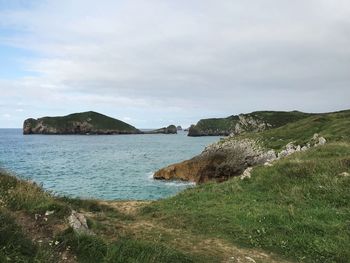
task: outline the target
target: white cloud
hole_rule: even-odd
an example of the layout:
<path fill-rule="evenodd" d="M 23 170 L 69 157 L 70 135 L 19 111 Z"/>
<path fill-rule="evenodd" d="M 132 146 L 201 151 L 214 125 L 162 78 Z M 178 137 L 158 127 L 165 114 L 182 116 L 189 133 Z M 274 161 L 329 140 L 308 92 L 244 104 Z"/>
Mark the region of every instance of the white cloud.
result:
<path fill-rule="evenodd" d="M 0 104 L 20 101 L 26 105 L 24 113 L 31 115 L 40 114 L 48 115 L 86 109 L 100 109 L 121 116 L 130 116 L 138 125 L 157 126 L 166 125 L 160 119 L 170 119 L 192 122 L 201 117 L 230 114 L 261 109 L 297 109 L 309 111 L 325 111 L 349 107 L 350 61 L 350 3 L 344 0 L 250 1 L 143 1 L 139 0 L 131 1 L 72 1 L 42 1 L 30 8 L 6 11 L 0 14 L 0 26 L 20 32 L 0 39 L 0 43 L 33 51 L 37 56 L 25 59 L 23 66 L 34 75 L 14 80 L 0 81 L 1 98 Z"/>

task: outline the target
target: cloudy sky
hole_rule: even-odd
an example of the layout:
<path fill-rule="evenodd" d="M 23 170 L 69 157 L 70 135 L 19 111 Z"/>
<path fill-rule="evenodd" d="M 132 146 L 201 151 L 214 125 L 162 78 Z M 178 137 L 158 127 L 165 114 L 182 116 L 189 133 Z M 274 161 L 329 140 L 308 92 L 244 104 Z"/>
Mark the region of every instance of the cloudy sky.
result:
<path fill-rule="evenodd" d="M 186 126 L 206 117 L 220 117 L 257 110 L 298 110 L 312 112 L 322 112 L 350 108 L 350 0 L 208 0 L 131 0 L 125 1 L 109 0 L 47 0 L 0 0 L 0 127 L 21 127 L 24 119 L 28 117 L 54 116 L 89 110 L 97 111 L 126 121 L 141 128 L 162 126 L 174 123 Z"/>

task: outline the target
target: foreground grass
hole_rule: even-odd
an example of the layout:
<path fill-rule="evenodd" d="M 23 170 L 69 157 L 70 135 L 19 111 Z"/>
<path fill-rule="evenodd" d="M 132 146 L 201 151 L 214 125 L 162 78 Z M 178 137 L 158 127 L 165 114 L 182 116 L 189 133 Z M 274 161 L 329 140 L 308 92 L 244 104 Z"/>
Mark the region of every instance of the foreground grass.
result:
<path fill-rule="evenodd" d="M 306 152 L 295 154 L 284 160 L 276 162 L 273 167 L 258 167 L 253 170 L 252 178 L 244 180 L 236 178 L 221 184 L 211 184 L 201 185 L 193 189 L 187 190 L 172 198 L 160 201 L 146 207 L 143 211 L 146 217 L 158 218 L 165 224 L 172 227 L 190 230 L 193 234 L 200 234 L 224 239 L 248 247 L 261 248 L 275 252 L 288 258 L 304 262 L 348 262 L 350 258 L 350 191 L 350 177 L 339 175 L 344 172 L 350 172 L 350 144 L 329 144 L 322 147 L 317 147 Z"/>
<path fill-rule="evenodd" d="M 70 262 L 152 262 L 194 262 L 194 257 L 155 242 L 135 240 L 131 237 L 123 237 L 119 235 L 115 238 L 111 237 L 107 239 L 92 235 L 78 235 L 67 225 L 67 219 L 72 209 L 84 211 L 88 213 L 100 213 L 114 219 L 125 220 L 130 220 L 129 216 L 125 215 L 110 207 L 93 200 L 84 200 L 53 196 L 43 190 L 40 186 L 26 181 L 20 180 L 6 172 L 0 171 L 0 262 L 61 262 L 61 256 L 65 251 L 70 250 Z M 25 215 L 28 220 L 19 225 L 17 219 L 18 215 Z M 46 211 L 54 211 L 54 214 L 42 220 Z M 39 240 L 35 240 L 38 234 L 34 232 L 41 232 Z M 25 230 L 30 226 L 31 230 Z M 57 242 L 58 246 L 52 246 Z M 91 219 L 87 222 L 92 224 Z M 39 215 L 39 219 L 34 218 Z M 61 231 L 62 227 L 66 230 Z"/>

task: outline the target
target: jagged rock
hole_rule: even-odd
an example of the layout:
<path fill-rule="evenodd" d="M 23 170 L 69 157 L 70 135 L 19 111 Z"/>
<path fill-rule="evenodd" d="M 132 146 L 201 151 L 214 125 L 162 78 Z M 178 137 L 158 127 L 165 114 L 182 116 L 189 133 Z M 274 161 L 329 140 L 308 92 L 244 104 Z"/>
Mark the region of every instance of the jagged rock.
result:
<path fill-rule="evenodd" d="M 301 147 L 301 151 L 305 151 L 309 149 L 310 148 L 306 146 L 302 146 L 304 147 Z"/>
<path fill-rule="evenodd" d="M 245 169 L 243 173 L 240 177 L 241 181 L 242 180 L 246 178 L 251 178 L 251 171 L 254 169 L 251 167 L 247 167 L 249 168 Z"/>
<path fill-rule="evenodd" d="M 306 146 L 302 147 L 299 145 L 296 146 L 291 142 L 289 143 L 285 146 L 285 150 L 283 150 L 279 153 L 278 154 L 278 158 L 282 158 L 294 153 L 297 152 L 306 150 L 307 148 Z"/>
<path fill-rule="evenodd" d="M 319 137 L 318 140 L 318 144 L 316 145 L 322 145 L 326 144 L 326 139 L 323 137 Z"/>
<path fill-rule="evenodd" d="M 72 210 L 71 214 L 68 219 L 69 223 L 69 224 L 73 229 L 75 231 L 80 234 L 91 234 L 91 232 L 88 227 L 86 219 L 84 215 L 73 210 Z"/>
<path fill-rule="evenodd" d="M 226 140 L 207 146 L 201 154 L 189 160 L 180 163 L 174 164 L 159 170 L 154 175 L 154 179 L 159 179 L 174 180 L 172 179 L 191 181 L 198 183 L 203 183 L 211 180 L 219 182 L 224 181 L 231 177 L 241 175 L 246 168 L 269 161 L 276 159 L 276 155 L 273 150 L 266 152 L 259 148 L 255 141 L 248 139 L 241 140 Z"/>
<path fill-rule="evenodd" d="M 49 210 L 45 212 L 45 216 L 48 216 L 54 214 L 55 211 L 49 211 Z"/>

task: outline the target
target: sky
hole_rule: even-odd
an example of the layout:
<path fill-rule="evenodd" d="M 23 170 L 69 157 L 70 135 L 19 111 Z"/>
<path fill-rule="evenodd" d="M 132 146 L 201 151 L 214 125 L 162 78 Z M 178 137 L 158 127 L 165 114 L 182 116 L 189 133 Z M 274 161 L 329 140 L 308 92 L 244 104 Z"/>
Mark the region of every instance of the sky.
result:
<path fill-rule="evenodd" d="M 186 127 L 202 118 L 226 116 L 260 110 L 297 110 L 309 112 L 326 112 L 350 108 L 350 0 L 197 0 L 118 0 L 32 0 L 0 0 L 0 128 L 22 127 L 24 119 L 31 117 L 60 116 L 75 112 L 93 110 L 125 121 L 139 128 L 154 128 L 174 124 Z"/>

